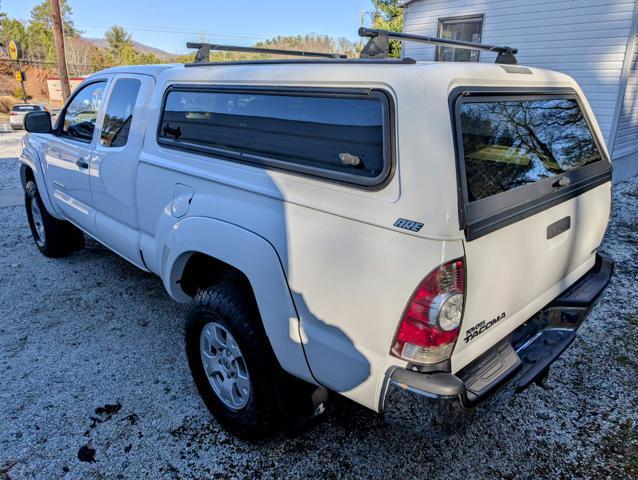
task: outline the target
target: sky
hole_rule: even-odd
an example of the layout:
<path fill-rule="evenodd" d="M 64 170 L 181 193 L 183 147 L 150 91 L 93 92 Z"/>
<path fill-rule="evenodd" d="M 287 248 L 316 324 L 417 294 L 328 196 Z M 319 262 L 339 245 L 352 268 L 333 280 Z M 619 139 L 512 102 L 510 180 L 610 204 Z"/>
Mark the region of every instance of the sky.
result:
<path fill-rule="evenodd" d="M 203 32 L 208 42 L 241 45 L 251 45 L 258 41 L 277 36 L 315 33 L 348 38 L 355 41 L 363 13 L 372 10 L 372 0 L 165 0 L 68 0 L 73 12 L 72 16 L 75 26 L 87 37 L 103 37 L 106 30 L 112 25 L 117 24 L 126 28 L 136 41 L 174 53 L 189 53 L 185 47 L 186 41 L 199 41 Z M 11 17 L 23 20 L 29 20 L 31 8 L 43 0 L 0 0 L 0 8 Z"/>

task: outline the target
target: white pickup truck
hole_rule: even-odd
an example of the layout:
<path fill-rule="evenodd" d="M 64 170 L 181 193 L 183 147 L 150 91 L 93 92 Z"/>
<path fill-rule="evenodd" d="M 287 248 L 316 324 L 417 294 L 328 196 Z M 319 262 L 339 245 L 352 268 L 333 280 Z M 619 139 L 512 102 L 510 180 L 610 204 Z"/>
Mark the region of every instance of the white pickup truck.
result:
<path fill-rule="evenodd" d="M 31 112 L 24 123 L 28 132 L 20 159 L 28 219 L 36 245 L 45 256 L 62 257 L 83 246 L 84 234 L 92 237 L 143 270 L 157 273 L 172 299 L 194 303 L 186 322 L 186 350 L 194 380 L 205 402 L 221 423 L 240 436 L 255 437 L 323 412 L 328 391 L 336 392 L 376 411 L 383 411 L 390 390 L 430 398 L 432 410 L 443 404 L 470 408 L 511 379 L 520 390 L 545 376 L 550 365 L 574 339 L 577 329 L 611 277 L 613 262 L 599 250 L 610 215 L 611 165 L 599 128 L 579 86 L 565 74 L 521 66 L 479 63 L 422 63 L 407 59 L 287 59 L 208 64 L 118 67 L 95 73 L 77 88 L 52 128 L 48 112 Z"/>

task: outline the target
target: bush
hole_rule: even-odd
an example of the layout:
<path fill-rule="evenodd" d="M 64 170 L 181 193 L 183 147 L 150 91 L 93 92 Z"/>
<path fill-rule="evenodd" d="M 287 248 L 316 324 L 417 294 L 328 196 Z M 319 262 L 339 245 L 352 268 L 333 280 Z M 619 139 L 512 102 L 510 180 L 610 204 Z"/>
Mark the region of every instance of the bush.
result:
<path fill-rule="evenodd" d="M 17 103 L 19 103 L 17 99 L 11 96 L 0 96 L 0 113 L 8 113 L 10 112 L 12 107 Z"/>
<path fill-rule="evenodd" d="M 23 91 L 21 87 L 17 87 L 17 89 L 16 87 L 12 93 L 12 96 L 21 101 L 27 100 L 23 98 Z M 28 96 L 27 94 L 27 99 L 30 98 L 29 94 Z"/>

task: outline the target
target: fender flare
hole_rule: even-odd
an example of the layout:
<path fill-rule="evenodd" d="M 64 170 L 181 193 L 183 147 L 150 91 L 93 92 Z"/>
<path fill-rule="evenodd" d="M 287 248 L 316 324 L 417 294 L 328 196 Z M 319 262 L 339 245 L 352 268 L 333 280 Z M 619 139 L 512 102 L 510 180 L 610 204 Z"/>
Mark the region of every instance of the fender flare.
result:
<path fill-rule="evenodd" d="M 254 293 L 265 331 L 277 359 L 282 368 L 294 376 L 315 384 L 316 380 L 312 377 L 303 349 L 299 320 L 279 256 L 271 243 L 253 232 L 227 222 L 207 217 L 189 217 L 176 223 L 167 236 L 162 255 L 161 277 L 166 289 L 174 299 L 184 302 L 191 300 L 180 288 L 179 281 L 188 258 L 194 253 L 201 253 L 219 260 L 240 270 L 248 279 Z"/>
<path fill-rule="evenodd" d="M 26 170 L 29 169 L 32 171 L 40 197 L 48 213 L 58 219 L 63 219 L 54 207 L 49 194 L 41 165 L 40 157 L 36 151 L 27 144 L 19 157 L 20 167 L 20 176 L 23 189 L 26 187 Z"/>

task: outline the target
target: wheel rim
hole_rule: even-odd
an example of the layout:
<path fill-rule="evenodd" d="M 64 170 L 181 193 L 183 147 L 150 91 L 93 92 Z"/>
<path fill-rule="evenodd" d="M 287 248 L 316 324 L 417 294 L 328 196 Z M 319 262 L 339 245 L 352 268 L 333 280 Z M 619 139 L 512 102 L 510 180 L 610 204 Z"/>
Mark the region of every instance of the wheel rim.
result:
<path fill-rule="evenodd" d="M 200 355 L 207 378 L 216 396 L 230 409 L 236 411 L 242 409 L 247 405 L 251 391 L 250 378 L 244 357 L 236 341 L 230 332 L 217 322 L 210 322 L 204 326 L 200 335 Z"/>
<path fill-rule="evenodd" d="M 43 247 L 45 243 L 46 236 L 44 226 L 43 216 L 35 198 L 33 198 L 30 204 L 33 222 L 36 235 L 35 236 L 35 241 L 38 246 Z"/>

